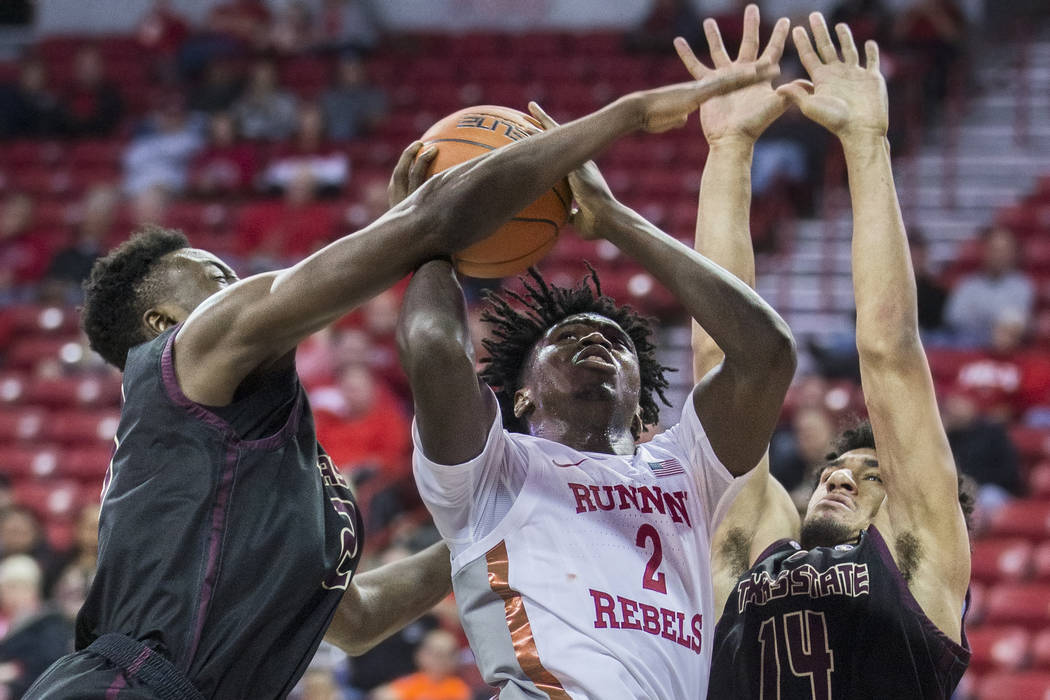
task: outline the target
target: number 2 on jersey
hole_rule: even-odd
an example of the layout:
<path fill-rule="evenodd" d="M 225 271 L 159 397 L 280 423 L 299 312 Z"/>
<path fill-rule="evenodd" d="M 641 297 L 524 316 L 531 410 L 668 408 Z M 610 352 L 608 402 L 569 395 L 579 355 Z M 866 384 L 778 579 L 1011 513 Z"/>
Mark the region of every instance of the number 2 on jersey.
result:
<path fill-rule="evenodd" d="M 785 648 L 787 652 L 787 665 L 794 676 L 809 678 L 813 700 L 831 700 L 831 674 L 834 670 L 834 655 L 829 647 L 826 620 L 823 612 L 805 610 L 788 613 L 781 618 L 777 615 L 764 620 L 760 627 L 758 636 L 761 649 L 761 700 L 776 700 L 780 698 L 781 676 L 781 660 L 780 649 Z M 777 624 L 779 619 L 783 619 L 783 630 Z"/>
<path fill-rule="evenodd" d="M 647 540 L 652 540 L 653 546 L 653 552 L 646 566 L 642 581 L 642 588 L 666 594 L 666 578 L 664 573 L 657 571 L 662 561 L 662 544 L 657 530 L 650 524 L 646 523 L 640 526 L 636 538 L 636 546 L 647 550 Z"/>

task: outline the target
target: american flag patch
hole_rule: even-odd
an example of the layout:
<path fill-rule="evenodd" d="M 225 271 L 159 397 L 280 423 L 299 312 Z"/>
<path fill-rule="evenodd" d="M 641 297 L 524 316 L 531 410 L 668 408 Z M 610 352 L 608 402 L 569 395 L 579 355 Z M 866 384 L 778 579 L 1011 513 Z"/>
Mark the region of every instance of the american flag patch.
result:
<path fill-rule="evenodd" d="M 667 477 L 686 473 L 680 462 L 674 458 L 656 462 L 646 462 L 650 469 L 657 478 Z"/>

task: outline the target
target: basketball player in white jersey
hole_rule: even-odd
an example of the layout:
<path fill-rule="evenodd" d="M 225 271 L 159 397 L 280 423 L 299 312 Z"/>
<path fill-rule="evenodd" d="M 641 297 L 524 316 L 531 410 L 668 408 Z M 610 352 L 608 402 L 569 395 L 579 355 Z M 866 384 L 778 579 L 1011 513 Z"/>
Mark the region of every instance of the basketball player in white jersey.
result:
<path fill-rule="evenodd" d="M 667 385 L 645 321 L 602 295 L 595 274 L 573 289 L 553 287 L 534 274 L 521 295 L 492 296 L 486 319 L 495 325 L 487 366 L 477 377 L 463 296 L 451 264 L 435 260 L 419 268 L 406 293 L 399 328 L 400 353 L 412 387 L 416 408 L 414 469 L 418 488 L 452 553 L 453 586 L 463 623 L 484 679 L 500 689 L 500 698 L 701 698 L 706 693 L 714 610 L 708 566 L 717 503 L 734 478 L 747 472 L 763 454 L 795 366 L 794 344 L 786 325 L 748 286 L 658 229 L 616 200 L 592 162 L 569 178 L 578 207 L 573 223 L 583 237 L 604 237 L 640 263 L 676 296 L 688 312 L 725 350 L 725 360 L 690 392 L 677 424 L 643 445 L 636 442 L 645 425 L 658 424 L 657 397 Z M 533 104 L 533 112 L 546 126 L 554 123 Z"/>

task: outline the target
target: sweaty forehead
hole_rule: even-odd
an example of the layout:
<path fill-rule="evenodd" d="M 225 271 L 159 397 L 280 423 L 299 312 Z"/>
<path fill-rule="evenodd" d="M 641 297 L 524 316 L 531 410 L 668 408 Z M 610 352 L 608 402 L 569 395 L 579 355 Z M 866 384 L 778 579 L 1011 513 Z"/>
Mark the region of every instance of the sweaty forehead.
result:
<path fill-rule="evenodd" d="M 182 264 L 199 265 L 216 265 L 225 272 L 232 272 L 232 269 L 223 261 L 211 252 L 202 249 L 190 248 L 184 248 L 172 252 L 168 255 L 172 261 Z"/>
<path fill-rule="evenodd" d="M 571 315 L 565 318 L 555 324 L 547 331 L 546 335 L 553 333 L 562 328 L 569 326 L 578 325 L 596 328 L 600 330 L 614 330 L 620 333 L 626 334 L 623 328 L 617 323 L 611 319 L 603 315 L 593 312 L 585 312 Z"/>
<path fill-rule="evenodd" d="M 852 469 L 865 468 L 878 468 L 879 464 L 875 450 L 871 448 L 859 448 L 845 453 L 837 458 L 828 462 L 824 468 L 841 468 L 843 467 Z"/>

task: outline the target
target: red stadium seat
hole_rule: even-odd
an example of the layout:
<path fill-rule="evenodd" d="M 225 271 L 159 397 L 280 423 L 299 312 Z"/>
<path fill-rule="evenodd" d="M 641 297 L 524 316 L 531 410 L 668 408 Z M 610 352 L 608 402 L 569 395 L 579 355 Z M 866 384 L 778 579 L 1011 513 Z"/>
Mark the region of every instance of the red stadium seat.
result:
<path fill-rule="evenodd" d="M 979 581 L 971 581 L 970 588 L 970 595 L 969 604 L 966 610 L 966 621 L 968 625 L 975 625 L 981 623 L 985 613 L 987 594 L 987 586 Z"/>
<path fill-rule="evenodd" d="M 106 446 L 85 446 L 68 449 L 59 454 L 59 470 L 62 476 L 80 481 L 86 484 L 101 484 L 113 455 L 113 444 Z"/>
<path fill-rule="evenodd" d="M 984 539 L 975 541 L 973 545 L 971 574 L 974 579 L 987 581 L 1006 580 L 1019 580 L 1027 577 L 1031 570 L 1032 564 L 1033 546 L 1031 542 L 1025 539 L 1012 538 L 1010 539 Z"/>
<path fill-rule="evenodd" d="M 980 672 L 991 669 L 1008 670 L 1020 668 L 1027 662 L 1031 635 L 1026 629 L 1017 626 L 999 627 L 986 625 L 967 629 L 967 636 L 971 649 L 971 667 Z"/>
<path fill-rule="evenodd" d="M 986 621 L 990 623 L 1019 625 L 1032 629 L 1042 629 L 1050 627 L 1050 584 L 1000 584 L 991 588 L 988 595 Z"/>
<path fill-rule="evenodd" d="M 1020 499 L 1006 504 L 992 516 L 990 535 L 1025 537 L 1034 540 L 1050 537 L 1050 500 Z"/>
<path fill-rule="evenodd" d="M 25 401 L 26 392 L 29 382 L 29 376 L 24 372 L 6 370 L 0 373 L 0 405 L 22 405 Z"/>
<path fill-rule="evenodd" d="M 13 486 L 14 502 L 30 507 L 48 519 L 52 517 L 70 518 L 74 515 L 79 504 L 78 496 L 80 487 L 76 482 L 50 479 L 41 481 L 31 480 L 17 481 Z"/>
<path fill-rule="evenodd" d="M 33 441 L 41 434 L 41 430 L 45 420 L 45 414 L 42 410 L 23 407 L 16 408 L 0 408 L 0 444 L 6 443 L 25 442 Z"/>
<path fill-rule="evenodd" d="M 78 342 L 77 337 L 63 336 L 44 336 L 37 335 L 17 337 L 12 343 L 6 354 L 6 366 L 15 369 L 31 369 L 37 366 L 40 361 L 60 358 L 62 349 L 68 344 Z"/>
<path fill-rule="evenodd" d="M 38 405 L 68 408 L 78 405 L 105 407 L 117 407 L 120 402 L 120 377 L 113 375 L 75 377 L 39 378 L 32 380 L 26 390 L 25 397 L 26 402 Z"/>
<path fill-rule="evenodd" d="M 1031 645 L 1031 667 L 1050 670 L 1050 629 L 1046 629 L 1036 634 Z"/>
<path fill-rule="evenodd" d="M 111 444 L 119 418 L 119 411 L 89 411 L 67 410 L 52 413 L 43 431 L 45 439 L 67 445 L 90 445 L 96 443 Z"/>
<path fill-rule="evenodd" d="M 1050 461 L 1044 461 L 1031 468 L 1028 475 L 1028 484 L 1030 492 L 1033 497 L 1050 497 Z"/>
<path fill-rule="evenodd" d="M 73 308 L 48 305 L 27 304 L 8 308 L 7 312 L 11 314 L 17 332 L 20 336 L 48 334 L 63 334 L 68 337 L 77 331 L 78 323 L 78 317 L 76 312 Z"/>
<path fill-rule="evenodd" d="M 1038 671 L 1026 672 L 1000 672 L 989 674 L 980 679 L 975 700 L 1046 700 L 1050 695 L 1050 672 Z"/>
<path fill-rule="evenodd" d="M 1018 425 L 1010 428 L 1010 439 L 1024 458 L 1028 460 L 1038 460 L 1039 458 L 1050 457 L 1050 430 L 1043 428 L 1035 428 L 1024 425 Z"/>
<path fill-rule="evenodd" d="M 1045 540 L 1037 545 L 1034 549 L 1032 559 L 1032 572 L 1033 578 L 1039 581 L 1050 583 L 1050 540 Z"/>

